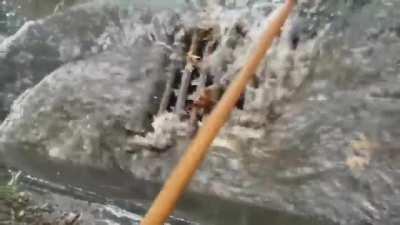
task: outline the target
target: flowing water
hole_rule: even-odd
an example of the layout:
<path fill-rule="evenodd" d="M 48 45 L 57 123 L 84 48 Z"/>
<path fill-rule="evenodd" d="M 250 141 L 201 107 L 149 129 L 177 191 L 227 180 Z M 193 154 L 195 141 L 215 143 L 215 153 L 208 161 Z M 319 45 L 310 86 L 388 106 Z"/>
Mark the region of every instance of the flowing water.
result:
<path fill-rule="evenodd" d="M 159 185 L 155 186 L 143 181 L 121 182 L 132 177 L 125 177 L 117 172 L 112 177 L 105 177 L 99 172 L 87 172 L 89 175 L 82 175 L 82 170 L 89 170 L 85 168 L 68 168 L 69 174 L 63 173 L 61 178 L 56 174 L 41 174 L 37 177 L 30 174 L 23 174 L 19 182 L 19 189 L 30 193 L 34 201 L 38 205 L 50 203 L 61 212 L 72 212 L 81 213 L 81 218 L 84 224 L 138 224 L 140 216 L 144 214 L 149 202 L 155 195 L 159 189 Z M 300 225 L 326 224 L 326 222 L 317 218 L 309 218 L 286 214 L 277 211 L 265 209 L 259 207 L 221 200 L 195 194 L 187 194 L 183 199 L 178 207 L 178 217 L 169 219 L 171 224 L 203 224 L 216 225 L 235 224 L 239 225 L 256 224 L 264 224 L 264 220 L 270 224 L 289 225 L 293 224 Z M 3 0 L 0 15 L 0 30 L 3 35 L 10 35 L 17 31 L 26 21 L 40 19 L 52 14 L 57 6 L 61 1 L 48 0 L 18 1 L 11 1 Z M 132 10 L 136 8 L 148 8 L 155 9 L 178 8 L 184 6 L 184 1 L 162 1 L 158 0 L 148 1 L 135 1 L 135 5 L 128 1 L 120 0 L 120 4 L 123 9 Z M 28 160 L 29 167 L 42 167 L 46 170 L 62 170 L 59 165 L 53 167 L 46 162 L 32 162 Z M 7 183 L 10 178 L 11 170 L 3 166 L 3 162 L 0 161 L 1 184 Z M 109 186 L 101 187 L 103 185 L 89 180 L 106 179 Z M 67 1 L 68 6 L 74 5 L 74 1 Z M 40 179 L 40 175 L 45 176 L 46 180 Z M 98 174 L 99 178 L 95 178 L 94 174 Z M 68 182 L 72 185 L 64 185 Z"/>
<path fill-rule="evenodd" d="M 194 181 L 197 186 L 185 195 L 173 217 L 169 220 L 169 224 L 236 225 L 336 225 L 397 224 L 399 208 L 396 202 L 398 165 L 395 161 L 399 144 L 394 137 L 400 134 L 398 127 L 398 90 L 400 19 L 398 0 L 367 1 L 359 0 L 324 1 L 320 0 L 304 0 L 283 36 L 290 43 L 280 45 L 280 50 L 275 47 L 262 67 L 277 78 L 269 83 L 260 75 L 247 93 L 245 108 L 257 116 L 257 109 L 270 117 L 270 92 L 259 91 L 260 87 L 277 85 L 274 97 L 283 119 L 271 125 L 262 137 L 265 141 L 256 141 L 259 130 L 232 131 L 223 131 L 229 140 L 232 136 L 250 136 L 238 148 L 246 150 L 250 154 L 239 154 L 234 151 L 216 151 Z M 103 74 L 90 75 L 98 66 L 118 77 L 124 76 L 126 70 L 145 67 L 154 59 L 146 57 L 147 38 L 156 40 L 157 46 L 154 51 L 170 51 L 171 46 L 179 48 L 162 37 L 177 24 L 175 17 L 163 13 L 166 9 L 181 10 L 196 8 L 207 8 L 207 1 L 167 1 L 163 0 L 141 1 L 118 0 L 121 22 L 115 19 L 114 11 L 108 9 L 99 13 L 88 6 L 75 14 L 61 14 L 70 7 L 91 1 L 85 0 L 0 0 L 0 61 L 0 80 L 0 120 L 6 118 L 14 101 L 10 115 L 0 127 L 4 134 L 3 143 L 15 138 L 20 145 L 0 145 L 11 149 L 0 149 L 0 185 L 10 179 L 9 169 L 3 164 L 10 164 L 23 172 L 18 185 L 21 190 L 29 192 L 35 205 L 50 203 L 57 213 L 72 212 L 81 214 L 82 224 L 136 224 L 160 188 L 160 182 L 176 159 L 174 153 L 168 153 L 160 164 L 152 153 L 140 153 L 128 159 L 118 149 L 110 149 L 108 145 L 123 146 L 125 133 L 147 128 L 135 121 L 147 121 L 149 116 L 125 116 L 131 111 L 129 98 L 136 94 L 128 84 L 101 80 Z M 240 42 L 253 40 L 261 28 L 257 21 L 282 1 L 226 1 L 225 6 L 210 14 L 222 28 L 228 28 L 233 20 L 239 21 L 234 34 L 225 32 L 227 38 L 218 39 L 234 46 L 244 46 L 230 53 L 222 49 L 217 56 L 226 60 L 213 59 L 208 70 L 228 79 L 236 72 L 249 46 Z M 116 124 L 104 126 L 109 132 L 99 132 L 98 121 L 109 121 L 100 115 L 79 117 L 98 103 L 112 106 L 95 108 L 116 115 Z M 126 76 L 140 83 L 136 88 L 147 94 L 146 85 L 154 81 L 142 81 L 130 70 Z M 117 96 L 96 96 L 98 89 L 112 87 L 116 84 L 121 89 L 110 91 Z M 385 145 L 376 158 L 368 149 L 375 148 L 375 142 Z M 41 32 L 45 34 L 46 42 L 62 46 L 55 50 L 42 43 Z M 87 96 L 82 106 L 75 106 L 74 96 Z M 197 24 L 196 15 L 185 15 L 184 22 Z M 87 81 L 99 85 L 90 90 L 78 85 Z M 83 78 L 73 77 L 75 72 L 86 70 L 90 73 Z M 1 42 L 19 31 L 9 46 Z M 60 90 L 60 96 L 48 96 L 51 90 Z M 74 151 L 82 146 L 85 151 L 83 157 Z M 22 48 L 26 52 L 13 53 L 15 45 Z M 92 148 L 105 149 L 106 153 L 91 152 Z M 288 145 L 277 153 L 275 145 Z M 219 147 L 231 144 L 221 138 Z M 278 142 L 282 136 L 288 136 L 289 141 Z M 159 20 L 151 18 L 150 14 L 160 14 Z M 158 104 L 158 94 L 149 93 Z M 286 104 L 294 104 L 280 111 L 279 107 Z M 44 114 L 43 118 L 35 115 L 40 109 Z M 59 130 L 68 130 L 60 136 L 55 135 Z M 231 65 L 220 70 L 219 63 Z M 138 49 L 138 53 L 129 52 L 129 47 Z M 19 124 L 15 117 L 29 122 Z M 40 21 L 29 28 L 29 21 Z M 150 29 L 150 37 L 141 38 Z M 134 63 L 124 58 L 139 59 Z M 68 103 L 61 106 L 55 103 L 59 101 Z M 70 159 L 77 164 L 72 164 L 62 159 Z M 125 99 L 121 105 L 115 98 Z M 84 64 L 78 64 L 81 59 L 87 59 Z M 73 74 L 64 78 L 58 74 Z M 350 152 L 348 143 L 356 149 Z M 149 71 L 158 70 L 153 64 Z M 48 150 L 42 158 L 42 149 Z M 52 114 L 45 114 L 48 107 Z M 215 194 L 208 196 L 205 190 Z M 43 78 L 54 71 L 51 77 Z M 304 99 L 305 104 L 296 104 Z M 161 140 L 169 138 L 156 136 Z M 67 84 L 75 84 L 75 89 Z M 304 114 L 298 113 L 307 108 Z"/>

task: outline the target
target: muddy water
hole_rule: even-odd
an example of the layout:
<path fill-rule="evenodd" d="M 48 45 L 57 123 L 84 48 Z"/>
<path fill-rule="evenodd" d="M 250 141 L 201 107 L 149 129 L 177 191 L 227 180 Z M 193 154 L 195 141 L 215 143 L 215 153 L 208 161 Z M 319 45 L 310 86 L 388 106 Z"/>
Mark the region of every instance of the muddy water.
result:
<path fill-rule="evenodd" d="M 22 0 L 3 0 L 1 4 L 5 5 L 7 4 L 12 5 L 17 14 L 24 17 L 29 20 L 43 17 L 53 13 L 57 6 L 58 5 L 64 5 L 64 7 L 68 7 L 76 4 L 89 1 L 90 0 L 28 0 L 30 1 Z M 138 7 L 142 6 L 144 7 L 159 8 L 174 8 L 178 7 L 183 6 L 185 1 L 183 0 L 166 1 L 160 0 L 137 0 L 133 1 L 127 0 L 118 0 L 119 4 L 124 8 L 134 7 Z M 98 1 L 104 1 L 100 0 Z"/>
<path fill-rule="evenodd" d="M 132 224 L 137 215 L 127 213 L 127 211 L 132 211 L 137 214 L 143 214 L 150 201 L 158 191 L 159 185 L 150 184 L 143 181 L 134 181 L 116 171 L 115 176 L 103 177 L 102 171 L 91 171 L 86 168 L 70 168 L 66 165 L 62 173 L 62 165 L 51 165 L 38 161 L 32 162 L 27 160 L 26 164 L 37 169 L 41 168 L 42 173 L 38 174 L 27 174 L 23 181 L 25 188 L 33 191 L 36 196 L 41 196 L 42 201 L 55 202 L 65 208 L 72 208 L 84 210 L 91 209 L 85 202 L 93 202 L 97 208 L 105 208 L 110 207 L 124 212 L 124 216 L 118 217 L 116 212 L 113 217 L 100 218 L 93 216 L 97 221 L 99 219 L 108 220 L 118 224 Z M 317 218 L 312 218 L 296 216 L 281 213 L 273 210 L 263 209 L 251 206 L 221 200 L 193 194 L 189 194 L 185 196 L 178 209 L 177 216 L 188 219 L 194 223 L 222 225 L 225 224 L 251 225 L 264 224 L 290 225 L 291 224 L 306 225 L 330 224 Z M 52 12 L 57 4 L 57 1 L 28 1 L 17 2 L 12 2 L 17 15 L 28 19 L 39 18 Z M 166 6 L 166 1 L 150 1 L 153 6 L 161 7 Z M 191 224 L 188 222 L 174 220 L 171 224 Z M 121 1 L 121 3 L 129 7 L 129 3 Z M 34 179 L 37 177 L 46 178 L 46 180 Z M 91 211 L 86 214 L 90 220 Z M 86 175 L 78 171 L 87 171 Z M 95 181 L 102 181 L 105 183 L 93 182 Z M 144 1 L 138 1 L 139 5 Z M 44 196 L 39 193 L 46 193 Z M 128 180 L 130 182 L 120 182 Z M 55 183 L 47 182 L 51 181 Z"/>
<path fill-rule="evenodd" d="M 105 171 L 76 166 L 73 167 L 69 164 L 43 161 L 32 156 L 26 158 L 36 158 L 31 161 L 24 161 L 26 166 L 20 169 L 31 172 L 34 167 L 35 174 L 24 174 L 20 182 L 23 190 L 28 190 L 38 204 L 48 203 L 63 211 L 82 212 L 83 224 L 91 224 L 96 221 L 112 221 L 118 224 L 125 225 L 138 224 L 139 216 L 144 214 L 151 201 L 159 191 L 160 185 L 141 180 L 134 180 L 131 176 L 120 171 Z M 181 200 L 175 213 L 169 222 L 173 225 L 188 225 L 192 224 L 213 225 L 224 225 L 228 224 L 239 225 L 263 225 L 267 223 L 273 225 L 335 225 L 321 218 L 299 216 L 287 214 L 271 209 L 261 208 L 193 193 L 187 193 Z M 7 176 L 3 176 L 3 181 Z"/>
<path fill-rule="evenodd" d="M 24 164 L 28 166 L 25 170 L 30 171 L 29 166 L 43 172 L 36 174 L 25 174 L 21 181 L 22 190 L 28 190 L 38 204 L 47 202 L 56 205 L 62 210 L 80 211 L 83 215 L 83 220 L 89 224 L 101 220 L 110 224 L 137 224 L 138 215 L 143 214 L 146 208 L 160 188 L 160 185 L 141 181 L 133 181 L 130 176 L 125 176 L 117 171 L 112 176 L 104 177 L 102 171 L 91 171 L 86 168 L 70 167 L 70 165 L 50 165 L 46 162 L 35 160 L 28 161 Z M 221 225 L 230 224 L 245 225 L 270 224 L 289 225 L 293 224 L 300 225 L 310 225 L 329 224 L 319 218 L 312 218 L 289 215 L 280 212 L 203 196 L 196 194 L 187 194 L 183 199 L 178 207 L 176 217 L 186 219 L 171 219 L 172 224 L 199 224 Z M 11 33 L 26 20 L 38 19 L 53 13 L 59 1 L 50 0 L 14 1 L 3 0 L 6 23 L 7 28 L 3 28 Z M 180 7 L 184 1 L 176 1 L 172 5 L 168 1 L 153 1 L 135 1 L 136 5 L 141 7 L 147 5 L 154 8 L 173 7 Z M 1 182 L 6 182 L 8 178 L 8 171 L 0 160 L 0 166 Z M 126 8 L 132 7 L 130 2 L 121 0 L 121 4 Z M 66 6 L 73 5 L 77 1 L 66 1 Z M 95 182 L 103 180 L 103 183 Z M 43 180 L 36 177 L 46 178 Z M 82 171 L 86 171 L 83 175 Z"/>

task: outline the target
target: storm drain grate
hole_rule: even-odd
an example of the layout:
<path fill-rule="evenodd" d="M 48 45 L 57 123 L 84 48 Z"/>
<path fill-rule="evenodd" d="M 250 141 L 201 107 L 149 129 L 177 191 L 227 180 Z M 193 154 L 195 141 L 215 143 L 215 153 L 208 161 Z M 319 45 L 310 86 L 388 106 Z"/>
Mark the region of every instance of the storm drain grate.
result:
<path fill-rule="evenodd" d="M 215 82 L 214 76 L 202 70 L 200 65 L 203 61 L 203 59 L 212 54 L 217 48 L 219 44 L 219 40 L 212 38 L 213 29 L 204 29 L 196 28 L 186 34 L 185 41 L 185 45 L 182 51 L 187 54 L 184 56 L 185 60 L 180 67 L 170 66 L 169 71 L 168 78 L 160 105 L 158 113 L 159 114 L 166 112 L 172 112 L 184 117 L 190 117 L 194 106 L 198 106 L 197 102 L 203 98 L 206 90 L 216 92 L 206 97 L 216 98 L 220 97 L 224 90 L 223 86 Z M 244 102 L 244 97 L 242 97 L 236 107 L 243 110 Z M 219 99 L 209 99 L 211 104 Z M 201 119 L 204 113 L 204 109 L 202 111 L 199 119 Z"/>

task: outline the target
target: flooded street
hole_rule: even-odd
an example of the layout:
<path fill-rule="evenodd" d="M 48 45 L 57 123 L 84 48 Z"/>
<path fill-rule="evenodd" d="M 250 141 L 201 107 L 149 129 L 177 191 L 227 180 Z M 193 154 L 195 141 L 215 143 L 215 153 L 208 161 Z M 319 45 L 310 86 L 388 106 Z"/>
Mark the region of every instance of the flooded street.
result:
<path fill-rule="evenodd" d="M 0 0 L 0 224 L 72 224 L 127 225 L 138 224 L 191 138 L 191 133 L 207 114 L 206 109 L 192 117 L 192 108 L 203 88 L 213 86 L 222 92 L 246 61 L 268 17 L 283 1 L 203 1 L 199 0 L 180 1 L 32 0 Z M 299 0 L 298 5 L 246 90 L 227 124 L 213 143 L 204 163 L 197 173 L 169 223 L 175 225 L 394 225 L 400 223 L 399 211 L 400 169 L 399 159 L 400 89 L 400 1 Z M 16 185 L 7 185 L 19 171 L 23 171 Z M 23 207 L 10 203 L 24 201 Z"/>

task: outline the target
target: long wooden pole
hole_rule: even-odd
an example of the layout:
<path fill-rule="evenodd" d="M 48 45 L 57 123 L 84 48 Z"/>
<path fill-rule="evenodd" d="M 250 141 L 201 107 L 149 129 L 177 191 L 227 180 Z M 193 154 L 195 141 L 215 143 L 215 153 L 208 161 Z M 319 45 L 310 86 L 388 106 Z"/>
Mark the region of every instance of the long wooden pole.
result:
<path fill-rule="evenodd" d="M 285 4 L 273 12 L 273 14 L 269 17 L 266 31 L 262 35 L 259 44 L 235 80 L 233 80 L 219 102 L 211 113 L 206 119 L 204 124 L 199 130 L 197 134 L 166 182 L 149 210 L 141 222 L 141 225 L 162 225 L 173 211 L 175 209 L 177 202 L 189 183 L 197 169 L 201 164 L 208 151 L 209 147 L 221 128 L 228 119 L 236 103 L 245 89 L 247 84 L 253 77 L 260 62 L 271 45 L 275 37 L 279 35 L 282 27 L 293 8 L 296 2 L 295 0 L 286 0 Z"/>

